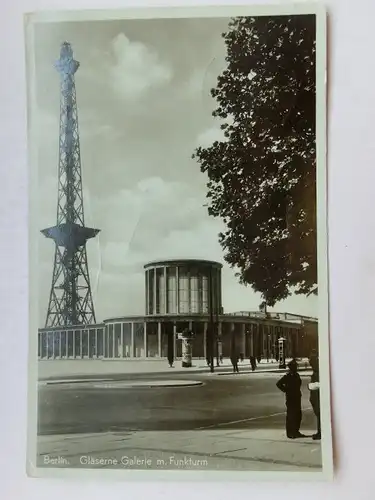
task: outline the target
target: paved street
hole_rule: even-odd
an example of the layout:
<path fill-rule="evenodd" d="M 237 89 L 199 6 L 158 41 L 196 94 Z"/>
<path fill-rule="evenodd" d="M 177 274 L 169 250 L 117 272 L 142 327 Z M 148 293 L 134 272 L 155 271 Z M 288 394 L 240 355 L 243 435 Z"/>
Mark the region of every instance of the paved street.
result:
<path fill-rule="evenodd" d="M 39 434 L 91 433 L 112 431 L 167 430 L 192 430 L 208 427 L 224 426 L 228 428 L 284 428 L 284 396 L 276 389 L 275 384 L 279 374 L 213 375 L 206 374 L 184 375 L 177 373 L 174 377 L 168 376 L 176 380 L 191 379 L 202 381 L 203 385 L 191 387 L 160 387 L 128 388 L 119 382 L 117 389 L 115 384 L 91 382 L 40 386 L 39 393 Z M 303 377 L 304 385 L 304 407 L 308 408 L 304 415 L 303 427 L 313 431 L 314 422 L 308 401 L 307 377 Z M 136 376 L 138 380 L 145 379 L 153 380 L 166 378 L 165 374 L 145 374 Z M 133 374 L 121 378 L 121 380 L 134 378 Z"/>
<path fill-rule="evenodd" d="M 100 468 L 167 468 L 282 471 L 293 470 L 315 472 L 321 469 L 320 443 L 312 441 L 310 437 L 292 441 L 286 439 L 284 430 L 285 410 L 283 394 L 277 391 L 275 385 L 280 374 L 259 373 L 236 375 L 200 373 L 194 375 L 177 373 L 172 377 L 166 373 L 120 376 L 113 376 L 110 380 L 90 379 L 60 384 L 39 384 L 38 466 Z M 309 437 L 315 430 L 315 421 L 308 402 L 307 377 L 302 374 L 304 415 L 301 429 Z M 195 382 L 201 385 L 168 387 L 138 387 L 147 380 L 149 384 Z"/>

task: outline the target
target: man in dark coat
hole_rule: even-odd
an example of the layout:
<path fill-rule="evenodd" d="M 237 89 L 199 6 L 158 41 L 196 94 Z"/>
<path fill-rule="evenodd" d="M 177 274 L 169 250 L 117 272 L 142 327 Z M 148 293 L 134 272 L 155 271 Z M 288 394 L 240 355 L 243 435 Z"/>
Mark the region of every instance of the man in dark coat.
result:
<path fill-rule="evenodd" d="M 301 379 L 298 373 L 298 366 L 297 361 L 293 360 L 288 363 L 289 371 L 276 383 L 278 389 L 285 393 L 286 399 L 286 406 L 287 410 L 286 419 L 286 433 L 288 438 L 293 439 L 305 437 L 300 431 L 300 427 L 302 418 L 301 399 Z"/>
<path fill-rule="evenodd" d="M 319 359 L 317 355 L 313 354 L 310 358 L 309 362 L 313 370 L 309 386 L 310 392 L 310 402 L 317 420 L 317 432 L 311 437 L 315 440 L 321 440 L 321 429 L 320 406 L 319 379 Z"/>
<path fill-rule="evenodd" d="M 231 362 L 233 367 L 233 371 L 234 373 L 238 373 L 239 371 L 238 365 L 239 357 L 236 353 L 237 352 L 232 352 L 231 355 Z"/>
<path fill-rule="evenodd" d="M 233 372 L 236 373 L 240 372 L 239 371 L 238 366 L 239 356 L 237 352 L 237 349 L 236 344 L 234 338 L 231 343 L 231 350 L 230 357 L 233 368 Z"/>
<path fill-rule="evenodd" d="M 255 371 L 256 367 L 256 360 L 255 356 L 250 356 L 250 363 L 252 371 Z"/>

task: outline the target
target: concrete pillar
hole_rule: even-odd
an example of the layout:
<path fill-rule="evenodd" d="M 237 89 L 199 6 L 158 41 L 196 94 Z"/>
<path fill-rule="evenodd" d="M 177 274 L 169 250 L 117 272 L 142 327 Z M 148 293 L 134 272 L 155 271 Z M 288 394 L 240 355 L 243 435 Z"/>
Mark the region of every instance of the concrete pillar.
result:
<path fill-rule="evenodd" d="M 65 356 L 67 360 L 69 356 L 68 355 L 68 341 L 69 337 L 68 335 L 68 331 L 65 331 L 65 354 L 66 352 Z"/>
<path fill-rule="evenodd" d="M 107 354 L 108 358 L 111 358 L 112 356 L 112 354 L 109 348 L 110 344 L 111 344 L 110 342 L 109 329 L 109 325 L 107 325 L 106 334 L 107 332 Z"/>
<path fill-rule="evenodd" d="M 218 354 L 219 362 L 222 357 L 223 355 L 222 332 L 222 323 L 223 322 L 219 321 L 217 326 L 218 328 Z"/>
<path fill-rule="evenodd" d="M 273 327 L 272 344 L 272 348 L 274 353 L 274 358 L 276 358 L 277 354 L 277 344 L 279 336 L 278 335 L 278 327 L 274 325 Z"/>
<path fill-rule="evenodd" d="M 98 328 L 95 328 L 95 357 L 97 358 L 99 357 L 98 352 Z"/>
<path fill-rule="evenodd" d="M 62 331 L 60 331 L 59 334 L 59 357 L 61 360 L 62 356 Z"/>
<path fill-rule="evenodd" d="M 146 358 L 148 357 L 147 348 L 147 322 L 144 322 L 144 357 Z"/>
<path fill-rule="evenodd" d="M 204 314 L 203 305 L 203 278 L 201 274 L 199 272 L 198 277 L 198 311 L 200 314 Z"/>
<path fill-rule="evenodd" d="M 221 339 L 222 335 L 222 323 L 220 320 L 218 323 L 218 335 Z"/>
<path fill-rule="evenodd" d="M 167 280 L 167 268 L 168 267 L 164 266 L 164 309 L 163 313 L 166 314 L 167 314 L 167 303 L 168 297 Z"/>
<path fill-rule="evenodd" d="M 205 320 L 204 325 L 203 331 L 204 347 L 204 357 L 206 360 L 207 356 L 207 323 Z"/>
<path fill-rule="evenodd" d="M 273 331 L 273 327 L 272 325 L 268 325 L 268 348 L 270 359 L 272 362 L 273 360 L 273 354 L 272 343 Z"/>
<path fill-rule="evenodd" d="M 153 270 L 154 275 L 153 286 L 153 314 L 157 314 L 156 304 L 157 288 L 158 283 L 157 282 L 157 269 L 156 266 Z M 159 311 L 160 309 L 160 300 L 159 301 Z M 160 297 L 158 298 L 160 299 Z"/>
<path fill-rule="evenodd" d="M 82 350 L 82 355 L 88 358 L 89 356 L 89 330 L 84 330 L 82 333 L 82 348 L 85 347 L 85 355 L 83 351 Z M 85 345 L 86 342 L 86 347 Z"/>
<path fill-rule="evenodd" d="M 75 346 L 76 341 L 75 330 L 72 330 L 72 335 L 73 347 L 72 345 L 73 349 L 72 348 L 73 355 L 73 359 L 77 358 L 76 357 Z"/>
<path fill-rule="evenodd" d="M 159 320 L 158 325 L 158 356 L 159 358 L 162 357 L 162 336 L 161 323 Z"/>
<path fill-rule="evenodd" d="M 176 268 L 176 314 L 179 314 L 180 312 L 179 295 L 179 269 L 177 265 Z"/>
<path fill-rule="evenodd" d="M 115 358 L 115 344 L 116 346 L 115 337 L 115 325 L 112 325 L 112 358 Z"/>
<path fill-rule="evenodd" d="M 52 357 L 54 360 L 55 356 L 55 347 L 56 333 L 58 332 L 54 331 L 52 333 Z"/>
<path fill-rule="evenodd" d="M 242 342 L 242 346 L 241 351 L 244 355 L 245 357 L 246 353 L 246 324 L 244 323 L 243 322 L 241 326 Z"/>
<path fill-rule="evenodd" d="M 135 349 L 134 332 L 134 322 L 131 322 L 131 340 L 130 353 L 130 357 L 133 358 L 135 357 Z"/>
<path fill-rule="evenodd" d="M 194 322 L 190 321 L 188 323 L 188 328 L 191 333 L 193 329 L 193 323 Z M 193 358 L 193 345 L 191 345 L 191 355 Z M 189 302 L 189 309 L 190 307 L 189 311 L 191 312 L 191 302 Z M 189 288 L 190 286 L 190 276 L 189 278 Z"/>
<path fill-rule="evenodd" d="M 233 355 L 234 354 L 239 354 L 239 347 L 238 342 L 235 336 L 235 330 L 234 328 L 235 326 L 233 322 L 232 321 L 229 325 L 229 329 L 230 347 L 230 359 Z"/>
<path fill-rule="evenodd" d="M 46 358 L 49 358 L 49 332 L 46 332 Z"/>
<path fill-rule="evenodd" d="M 149 282 L 148 275 L 149 277 L 148 270 L 146 270 L 145 273 L 145 314 L 148 315 L 149 313 L 149 302 L 148 298 Z"/>
<path fill-rule="evenodd" d="M 254 324 L 250 324 L 250 356 L 255 356 L 254 347 L 254 340 L 255 330 L 255 326 Z"/>
<path fill-rule="evenodd" d="M 54 353 L 54 357 L 57 359 L 61 358 L 61 331 L 58 332 L 57 331 L 55 336 L 54 343 L 54 349 L 55 349 Z"/>
<path fill-rule="evenodd" d="M 174 322 L 173 325 L 173 355 L 174 359 L 176 359 L 177 353 L 176 345 L 177 327 L 176 322 Z"/>
<path fill-rule="evenodd" d="M 124 357 L 124 345 L 126 351 L 125 333 L 124 324 L 122 321 L 120 324 L 120 348 L 119 357 L 122 358 Z"/>
<path fill-rule="evenodd" d="M 120 357 L 121 359 L 122 355 L 122 339 L 123 341 L 122 334 L 122 322 L 120 325 L 120 338 L 118 339 L 116 331 L 117 324 L 114 325 L 114 330 L 115 348 L 114 357 L 118 358 Z"/>
<path fill-rule="evenodd" d="M 191 275 L 189 267 L 187 270 L 187 297 L 188 311 L 187 309 L 186 313 L 189 314 L 192 312 L 191 303 Z M 189 324 L 190 325 L 190 321 Z M 190 326 L 189 327 L 190 330 Z"/>
<path fill-rule="evenodd" d="M 80 356 L 82 360 L 83 357 L 83 331 L 81 328 L 80 333 Z"/>

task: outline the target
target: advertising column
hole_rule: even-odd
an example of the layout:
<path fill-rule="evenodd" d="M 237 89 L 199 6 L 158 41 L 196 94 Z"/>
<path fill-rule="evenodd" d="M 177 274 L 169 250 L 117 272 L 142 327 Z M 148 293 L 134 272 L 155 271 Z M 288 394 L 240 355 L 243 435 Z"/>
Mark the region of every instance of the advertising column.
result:
<path fill-rule="evenodd" d="M 182 367 L 188 368 L 192 366 L 192 345 L 193 335 L 191 331 L 189 330 L 184 330 L 179 336 L 182 342 Z"/>

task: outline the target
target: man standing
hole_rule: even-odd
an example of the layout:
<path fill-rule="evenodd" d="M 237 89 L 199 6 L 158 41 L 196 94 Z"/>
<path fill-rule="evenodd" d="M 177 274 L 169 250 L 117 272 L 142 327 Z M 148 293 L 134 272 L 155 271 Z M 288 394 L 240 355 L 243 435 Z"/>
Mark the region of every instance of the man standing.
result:
<path fill-rule="evenodd" d="M 255 371 L 256 367 L 256 360 L 255 356 L 250 356 L 250 363 L 252 371 Z"/>
<path fill-rule="evenodd" d="M 287 364 L 289 370 L 277 383 L 276 385 L 281 391 L 285 393 L 286 399 L 286 406 L 287 410 L 286 419 L 286 434 L 289 439 L 293 439 L 305 437 L 300 431 L 300 427 L 302 418 L 301 399 L 301 379 L 298 373 L 298 364 L 294 359 Z"/>
<path fill-rule="evenodd" d="M 319 370 L 319 358 L 317 354 L 313 353 L 309 360 L 311 366 L 313 370 L 313 372 L 309 386 L 310 394 L 310 402 L 317 420 L 317 432 L 311 437 L 315 440 L 321 440 L 321 429 L 320 406 L 320 393 Z"/>
<path fill-rule="evenodd" d="M 237 352 L 237 348 L 235 340 L 235 339 L 233 336 L 231 343 L 231 350 L 230 357 L 233 368 L 233 372 L 236 373 L 240 372 L 239 371 L 238 366 L 239 356 Z"/>

